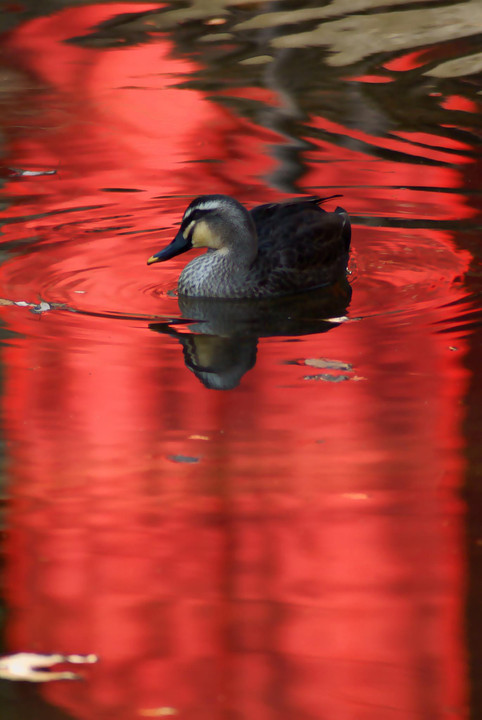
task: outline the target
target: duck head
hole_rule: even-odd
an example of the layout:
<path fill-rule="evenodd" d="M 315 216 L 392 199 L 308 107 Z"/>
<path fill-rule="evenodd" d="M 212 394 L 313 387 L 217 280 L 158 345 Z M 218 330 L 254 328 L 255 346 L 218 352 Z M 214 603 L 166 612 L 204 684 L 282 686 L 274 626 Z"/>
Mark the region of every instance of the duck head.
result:
<path fill-rule="evenodd" d="M 249 212 L 237 200 L 225 195 L 205 195 L 197 198 L 191 202 L 184 214 L 179 231 L 173 241 L 165 248 L 148 259 L 147 265 L 168 260 L 192 248 L 204 248 L 224 254 L 235 254 L 238 260 L 242 260 L 249 263 L 255 258 L 257 250 L 257 241 L 254 223 Z"/>

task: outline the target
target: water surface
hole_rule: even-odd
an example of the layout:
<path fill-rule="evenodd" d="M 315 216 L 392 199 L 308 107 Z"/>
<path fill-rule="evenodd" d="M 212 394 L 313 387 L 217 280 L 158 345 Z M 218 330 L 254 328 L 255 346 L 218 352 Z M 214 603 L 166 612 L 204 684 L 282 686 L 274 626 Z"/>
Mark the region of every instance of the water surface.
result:
<path fill-rule="evenodd" d="M 283 2 L 39 4 L 5 8 L 2 63 L 2 223 L 0 275 L 5 508 L 3 581 L 5 654 L 23 651 L 96 654 L 100 662 L 79 669 L 85 682 L 57 681 L 34 688 L 4 680 L 0 697 L 8 717 L 71 718 L 129 720 L 140 717 L 233 718 L 461 719 L 480 716 L 480 546 L 480 307 L 480 35 L 480 3 L 334 2 L 325 5 Z M 186 256 L 148 268 L 145 259 L 171 240 L 189 200 L 205 192 L 232 194 L 249 207 L 299 194 L 344 195 L 327 206 L 343 205 L 353 218 L 353 245 L 348 282 L 314 306 L 283 308 L 259 318 L 180 304 L 174 290 Z"/>

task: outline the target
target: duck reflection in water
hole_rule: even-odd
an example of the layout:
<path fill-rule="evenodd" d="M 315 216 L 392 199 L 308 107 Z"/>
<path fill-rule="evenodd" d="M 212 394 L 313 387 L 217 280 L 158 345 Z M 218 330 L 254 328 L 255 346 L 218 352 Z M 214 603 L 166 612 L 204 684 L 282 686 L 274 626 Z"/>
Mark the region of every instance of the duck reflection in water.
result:
<path fill-rule="evenodd" d="M 176 327 L 176 323 L 151 323 L 149 329 L 176 337 L 182 345 L 186 365 L 207 388 L 222 390 L 228 390 L 237 386 L 245 373 L 253 367 L 256 361 L 258 339 L 262 337 L 292 337 L 325 332 L 334 328 L 342 322 L 351 298 L 351 287 L 345 275 L 329 287 L 271 300 L 222 300 L 210 298 L 194 298 L 183 296 L 178 297 L 179 308 L 183 318 L 190 321 L 186 327 L 184 319 L 182 333 Z"/>
<path fill-rule="evenodd" d="M 190 321 L 190 334 L 181 333 L 170 323 L 151 323 L 150 329 L 177 337 L 183 346 L 185 362 L 207 388 L 232 389 L 238 385 L 243 375 L 255 365 L 258 338 L 274 336 L 294 336 L 324 332 L 339 324 L 332 319 L 344 316 L 351 297 L 351 289 L 346 276 L 351 233 L 349 217 L 341 207 L 330 213 L 319 207 L 323 199 L 314 197 L 258 206 L 249 212 L 237 201 L 225 195 L 207 195 L 195 199 L 186 210 L 178 233 L 172 243 L 149 259 L 148 264 L 165 261 L 191 248 L 207 248 L 208 252 L 193 259 L 180 274 L 178 287 L 181 316 Z"/>

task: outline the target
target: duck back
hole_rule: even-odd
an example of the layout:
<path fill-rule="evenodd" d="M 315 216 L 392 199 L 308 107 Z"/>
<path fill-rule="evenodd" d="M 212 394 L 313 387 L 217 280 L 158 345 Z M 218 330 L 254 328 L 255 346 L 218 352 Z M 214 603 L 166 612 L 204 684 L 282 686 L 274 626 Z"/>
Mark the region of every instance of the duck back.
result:
<path fill-rule="evenodd" d="M 319 205 L 324 199 L 317 197 L 298 200 L 291 200 L 281 203 L 261 205 L 251 211 L 258 238 L 258 254 L 250 269 L 249 282 L 255 296 L 261 297 L 265 295 L 273 296 L 299 292 L 334 283 L 337 279 L 346 274 L 351 235 L 350 221 L 346 212 L 340 206 L 333 212 L 325 212 Z"/>

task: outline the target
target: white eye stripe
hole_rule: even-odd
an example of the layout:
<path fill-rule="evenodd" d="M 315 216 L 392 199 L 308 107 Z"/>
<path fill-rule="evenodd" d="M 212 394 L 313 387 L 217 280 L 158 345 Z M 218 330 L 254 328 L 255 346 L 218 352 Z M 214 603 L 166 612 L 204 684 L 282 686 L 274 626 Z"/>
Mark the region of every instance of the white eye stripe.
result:
<path fill-rule="evenodd" d="M 201 202 L 193 206 L 189 207 L 186 211 L 184 215 L 184 219 L 186 219 L 194 212 L 199 210 L 204 211 L 219 209 L 222 205 L 221 201 L 215 200 L 209 200 L 207 201 Z"/>

